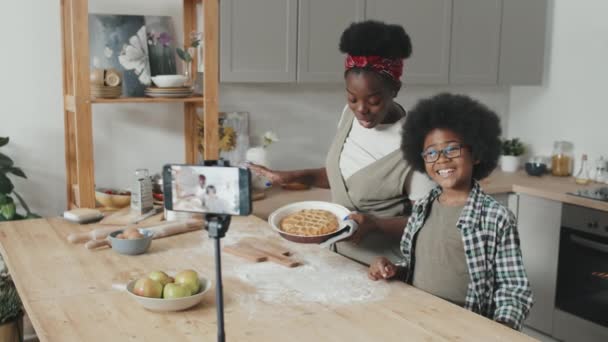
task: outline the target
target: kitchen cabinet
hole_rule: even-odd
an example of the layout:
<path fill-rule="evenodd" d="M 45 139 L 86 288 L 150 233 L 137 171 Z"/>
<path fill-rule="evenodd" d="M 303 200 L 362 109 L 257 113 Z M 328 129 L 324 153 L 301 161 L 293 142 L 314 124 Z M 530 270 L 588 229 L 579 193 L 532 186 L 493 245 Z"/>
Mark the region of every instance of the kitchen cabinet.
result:
<path fill-rule="evenodd" d="M 404 63 L 404 84 L 447 84 L 449 80 L 450 46 L 450 36 L 452 21 L 452 0 L 427 0 L 423 1 L 399 0 L 368 0 L 366 4 L 366 19 L 373 19 L 402 25 L 412 40 L 413 51 L 412 56 Z"/>
<path fill-rule="evenodd" d="M 311 82 L 341 82 L 344 77 L 344 56 L 338 49 L 341 33 L 352 23 L 364 20 L 365 0 L 334 0 L 330 1 L 322 0 L 300 0 L 298 10 L 298 47 L 297 70 L 297 81 L 302 83 Z"/>
<path fill-rule="evenodd" d="M 220 82 L 294 82 L 296 78 L 297 10 L 298 0 L 221 0 L 220 7 Z"/>
<path fill-rule="evenodd" d="M 453 4 L 452 21 L 449 82 L 453 84 L 497 84 L 500 45 L 501 11 L 502 0 L 454 0 Z"/>
<path fill-rule="evenodd" d="M 402 25 L 412 38 L 413 55 L 405 62 L 403 82 L 410 85 L 427 84 L 432 85 L 461 84 L 492 85 L 541 84 L 544 66 L 547 0 L 337 0 L 330 1 L 315 0 L 222 0 L 221 5 L 220 49 L 221 55 L 221 82 L 316 82 L 335 83 L 342 82 L 344 57 L 338 49 L 340 35 L 351 22 L 372 19 Z"/>
<path fill-rule="evenodd" d="M 542 84 L 545 56 L 545 46 L 547 27 L 547 17 L 548 9 L 547 0 L 503 0 L 502 9 L 502 16 L 500 58 L 498 80 L 499 84 L 530 85 L 537 85 Z"/>
<path fill-rule="evenodd" d="M 559 241 L 562 212 L 562 203 L 560 202 L 522 194 L 518 194 L 517 212 L 518 220 L 518 227 L 524 264 L 532 289 L 535 302 L 527 319 L 524 324 L 551 335 L 553 328 L 553 318 L 555 303 Z"/>

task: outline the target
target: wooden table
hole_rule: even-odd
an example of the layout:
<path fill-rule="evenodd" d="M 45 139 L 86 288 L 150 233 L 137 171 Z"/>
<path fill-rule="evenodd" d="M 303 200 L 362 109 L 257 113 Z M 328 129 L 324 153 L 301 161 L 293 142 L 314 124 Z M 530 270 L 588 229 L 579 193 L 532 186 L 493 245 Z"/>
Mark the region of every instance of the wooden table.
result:
<path fill-rule="evenodd" d="M 224 244 L 233 244 L 243 237 L 254 236 L 276 240 L 295 252 L 295 257 L 306 261 L 316 258 L 330 267 L 306 265 L 293 269 L 274 264 L 254 264 L 231 255 L 223 254 L 226 332 L 228 341 L 519 341 L 533 341 L 529 337 L 400 282 L 372 282 L 366 280 L 365 268 L 317 246 L 288 243 L 275 235 L 264 221 L 251 216 L 243 218 L 234 218 Z M 68 223 L 58 218 L 0 223 L 0 248 L 40 341 L 214 341 L 216 337 L 216 316 L 213 292 L 207 293 L 202 304 L 182 312 L 155 313 L 143 309 L 124 291 L 123 284 L 154 270 L 177 271 L 191 267 L 214 280 L 214 264 L 212 244 L 205 232 L 195 232 L 153 241 L 148 253 L 138 256 L 119 255 L 110 249 L 90 251 L 79 245 L 68 244 L 66 234 L 75 231 L 85 231 L 91 228 Z M 323 299 L 323 293 L 284 292 L 289 295 L 280 297 L 247 280 L 247 275 L 263 274 L 264 269 L 287 280 L 330 274 L 316 284 L 340 300 Z M 354 279 L 369 290 L 369 299 L 336 297 L 340 293 L 335 285 L 344 286 L 344 279 Z"/>

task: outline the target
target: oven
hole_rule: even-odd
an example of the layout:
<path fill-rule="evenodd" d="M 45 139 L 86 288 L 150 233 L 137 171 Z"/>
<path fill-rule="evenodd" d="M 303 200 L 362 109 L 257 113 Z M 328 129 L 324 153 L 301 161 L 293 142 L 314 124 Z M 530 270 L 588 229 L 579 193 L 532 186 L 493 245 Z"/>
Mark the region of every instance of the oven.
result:
<path fill-rule="evenodd" d="M 556 296 L 556 308 L 562 312 L 562 316 L 575 317 L 596 328 L 604 334 L 608 329 L 608 212 L 564 204 L 562 215 L 562 223 L 560 239 Z"/>

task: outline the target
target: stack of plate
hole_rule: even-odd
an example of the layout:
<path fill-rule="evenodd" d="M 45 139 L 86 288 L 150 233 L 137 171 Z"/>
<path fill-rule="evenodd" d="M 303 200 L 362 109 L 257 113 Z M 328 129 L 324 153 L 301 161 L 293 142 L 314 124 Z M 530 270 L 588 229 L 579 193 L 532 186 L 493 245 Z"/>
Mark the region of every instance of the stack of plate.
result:
<path fill-rule="evenodd" d="M 93 97 L 100 98 L 117 98 L 121 96 L 122 92 L 122 86 L 108 86 L 91 84 L 91 94 Z"/>
<path fill-rule="evenodd" d="M 162 87 L 164 88 L 156 87 L 149 87 L 145 89 L 145 95 L 151 97 L 177 98 L 190 97 L 193 93 L 191 87 Z"/>

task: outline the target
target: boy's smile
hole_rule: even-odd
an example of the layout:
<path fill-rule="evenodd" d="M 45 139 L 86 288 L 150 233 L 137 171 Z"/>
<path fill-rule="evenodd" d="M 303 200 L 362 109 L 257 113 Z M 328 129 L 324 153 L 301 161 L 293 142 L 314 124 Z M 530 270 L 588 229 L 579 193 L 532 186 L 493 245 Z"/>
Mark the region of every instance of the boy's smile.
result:
<path fill-rule="evenodd" d="M 473 167 L 475 163 L 472 158 L 470 148 L 464 144 L 461 137 L 453 131 L 446 129 L 434 129 L 428 133 L 425 139 L 423 152 L 425 160 L 425 168 L 427 173 L 437 184 L 441 186 L 445 194 L 449 197 L 455 193 L 468 193 L 471 188 L 472 180 Z"/>

